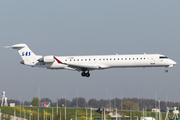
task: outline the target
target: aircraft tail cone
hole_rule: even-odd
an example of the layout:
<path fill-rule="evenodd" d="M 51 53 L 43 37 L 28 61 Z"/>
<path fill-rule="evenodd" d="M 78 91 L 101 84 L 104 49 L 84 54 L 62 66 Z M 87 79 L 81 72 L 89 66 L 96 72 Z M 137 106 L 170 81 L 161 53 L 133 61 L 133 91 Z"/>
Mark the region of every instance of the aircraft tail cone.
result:
<path fill-rule="evenodd" d="M 22 64 L 24 64 L 24 61 L 19 62 Z"/>

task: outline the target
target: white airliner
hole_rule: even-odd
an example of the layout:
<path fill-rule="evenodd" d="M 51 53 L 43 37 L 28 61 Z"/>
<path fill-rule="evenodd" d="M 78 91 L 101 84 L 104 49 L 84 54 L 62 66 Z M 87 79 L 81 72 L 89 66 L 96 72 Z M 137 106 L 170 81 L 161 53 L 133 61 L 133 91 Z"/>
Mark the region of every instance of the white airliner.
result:
<path fill-rule="evenodd" d="M 176 62 L 163 55 L 159 54 L 144 54 L 124 55 L 117 55 L 119 54 L 113 55 L 106 55 L 86 56 L 56 56 L 52 55 L 48 56 L 42 56 L 36 55 L 30 50 L 26 44 L 15 44 L 17 45 L 8 46 L 8 48 L 10 47 L 14 49 L 17 49 L 19 53 L 23 60 L 19 63 L 26 65 L 34 67 L 39 67 L 49 69 L 64 69 L 80 71 L 83 72 L 80 74 L 84 77 L 89 77 L 90 75 L 89 71 L 94 70 L 99 70 L 111 68 L 125 68 L 134 67 L 132 68 L 139 67 L 165 67 L 165 72 L 168 72 L 167 68 L 169 67 L 173 67 L 176 63 Z"/>

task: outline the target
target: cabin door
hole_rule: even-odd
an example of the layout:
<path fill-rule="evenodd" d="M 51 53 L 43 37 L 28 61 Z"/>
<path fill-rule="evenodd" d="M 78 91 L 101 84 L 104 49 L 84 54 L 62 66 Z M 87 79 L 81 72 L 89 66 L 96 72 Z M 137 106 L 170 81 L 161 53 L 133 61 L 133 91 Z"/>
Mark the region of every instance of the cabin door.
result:
<path fill-rule="evenodd" d="M 155 59 L 156 58 L 152 57 L 150 59 L 150 64 L 153 65 L 155 64 Z"/>

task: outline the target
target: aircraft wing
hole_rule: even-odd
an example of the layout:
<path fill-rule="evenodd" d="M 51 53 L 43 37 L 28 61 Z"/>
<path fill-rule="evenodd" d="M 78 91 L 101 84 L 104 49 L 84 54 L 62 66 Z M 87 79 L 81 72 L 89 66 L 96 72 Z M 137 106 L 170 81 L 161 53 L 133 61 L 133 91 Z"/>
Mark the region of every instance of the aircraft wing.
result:
<path fill-rule="evenodd" d="M 89 69 L 93 69 L 91 70 L 95 69 L 99 69 L 101 67 L 96 66 L 82 65 L 72 64 L 64 63 L 62 64 L 68 65 L 68 67 L 82 69 L 86 68 Z"/>
<path fill-rule="evenodd" d="M 99 66 L 85 65 L 74 64 L 64 63 L 59 60 L 55 57 L 54 58 L 58 63 L 63 64 L 68 66 L 66 67 L 72 68 L 77 70 L 81 70 L 85 69 L 92 70 L 98 69 L 102 68 Z"/>

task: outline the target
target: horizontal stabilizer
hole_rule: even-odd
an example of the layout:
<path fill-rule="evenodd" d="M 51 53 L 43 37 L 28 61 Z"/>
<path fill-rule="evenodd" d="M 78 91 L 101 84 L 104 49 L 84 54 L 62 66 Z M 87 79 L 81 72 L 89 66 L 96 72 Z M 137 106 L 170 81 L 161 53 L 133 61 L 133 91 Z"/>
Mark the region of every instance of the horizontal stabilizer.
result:
<path fill-rule="evenodd" d="M 7 48 L 20 49 L 28 46 L 25 44 L 15 44 L 17 45 L 8 46 L 4 46 L 4 48 Z"/>
<path fill-rule="evenodd" d="M 28 46 L 25 44 L 17 44 L 12 46 L 10 46 L 14 49 L 20 49 Z"/>

